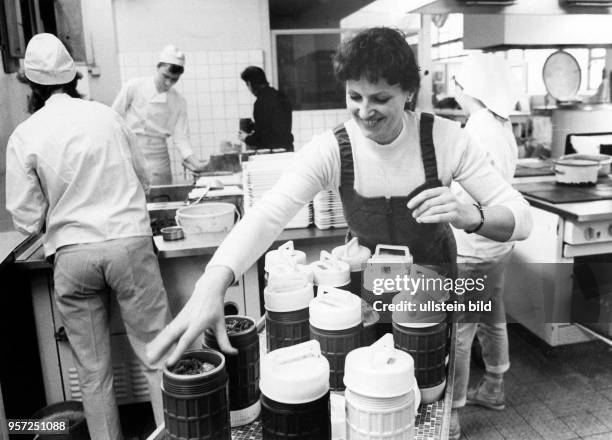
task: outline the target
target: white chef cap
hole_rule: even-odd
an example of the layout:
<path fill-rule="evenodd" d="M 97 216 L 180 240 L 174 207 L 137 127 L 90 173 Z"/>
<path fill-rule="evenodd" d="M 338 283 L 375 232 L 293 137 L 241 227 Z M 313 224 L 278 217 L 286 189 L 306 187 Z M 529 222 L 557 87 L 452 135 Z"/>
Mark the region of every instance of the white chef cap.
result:
<path fill-rule="evenodd" d="M 72 58 L 60 40 L 54 35 L 47 33 L 40 33 L 32 37 L 27 46 L 24 61 L 24 66 L 25 76 L 32 82 L 43 85 L 49 85 L 66 84 L 73 80 L 77 72 Z"/>
<path fill-rule="evenodd" d="M 507 119 L 519 98 L 520 90 L 518 82 L 506 61 L 501 57 L 491 54 L 470 54 L 465 59 L 459 71 L 455 76 L 455 80 L 462 87 L 465 94 L 479 100 L 491 111 L 501 117 Z"/>
<path fill-rule="evenodd" d="M 159 61 L 160 62 L 183 66 L 185 65 L 185 54 L 173 45 L 167 45 L 160 54 Z"/>

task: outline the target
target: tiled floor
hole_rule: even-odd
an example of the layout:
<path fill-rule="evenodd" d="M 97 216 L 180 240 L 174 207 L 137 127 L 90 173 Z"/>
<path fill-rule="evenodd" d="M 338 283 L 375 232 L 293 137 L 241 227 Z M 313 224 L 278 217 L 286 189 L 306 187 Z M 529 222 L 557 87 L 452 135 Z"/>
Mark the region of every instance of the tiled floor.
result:
<path fill-rule="evenodd" d="M 511 370 L 505 375 L 506 393 L 506 410 L 497 411 L 471 406 L 465 407 L 460 412 L 464 440 L 612 440 L 612 348 L 600 342 L 593 342 L 554 348 L 544 348 L 536 338 L 517 325 L 510 325 Z M 153 429 L 152 413 L 147 405 L 138 404 L 120 407 L 127 440 L 144 440 Z M 473 363 L 471 381 L 474 386 L 484 371 Z"/>
<path fill-rule="evenodd" d="M 612 348 L 600 342 L 594 342 L 554 348 L 543 348 L 533 336 L 517 325 L 511 325 L 510 332 L 511 370 L 505 375 L 506 409 L 502 411 L 494 411 L 469 405 L 460 411 L 463 438 L 470 440 L 524 439 L 545 440 L 570 440 L 574 439 L 597 440 L 612 440 Z M 472 363 L 471 384 L 475 385 L 483 373 L 482 369 Z"/>

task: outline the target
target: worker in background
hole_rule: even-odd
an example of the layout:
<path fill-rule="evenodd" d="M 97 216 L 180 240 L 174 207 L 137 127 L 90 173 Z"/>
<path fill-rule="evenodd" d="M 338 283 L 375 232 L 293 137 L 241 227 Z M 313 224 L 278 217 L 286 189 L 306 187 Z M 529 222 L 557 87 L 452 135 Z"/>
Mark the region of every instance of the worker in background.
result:
<path fill-rule="evenodd" d="M 190 142 L 186 100 L 174 87 L 184 71 L 185 55 L 173 45 L 169 45 L 164 48 L 159 57 L 156 74 L 152 77 L 131 78 L 121 89 L 112 106 L 126 121 L 130 129 L 137 135 L 138 145 L 145 157 L 152 185 L 163 185 L 172 183 L 172 176 L 168 146 L 168 138 L 172 137 L 174 145 L 179 151 L 183 166 L 189 170 L 196 173 L 204 170 L 207 163 L 197 158 L 194 153 Z"/>
<path fill-rule="evenodd" d="M 283 94 L 270 86 L 262 69 L 255 66 L 249 66 L 241 73 L 241 77 L 252 94 L 256 97 L 253 114 L 254 122 L 254 128 L 252 132 L 239 131 L 239 139 L 246 143 L 248 149 L 270 149 L 283 148 L 288 151 L 293 151 L 293 136 L 291 132 L 292 124 L 292 107 L 287 97 Z"/>
<path fill-rule="evenodd" d="M 458 409 L 468 404 L 480 405 L 495 410 L 502 410 L 505 406 L 503 376 L 510 366 L 503 294 L 505 266 L 513 247 L 513 241 L 501 242 L 492 240 L 481 235 L 472 234 L 453 228 L 457 245 L 457 259 L 460 278 L 484 279 L 484 292 L 470 294 L 469 300 L 485 302 L 491 300 L 492 312 L 466 314 L 458 323 L 454 388 L 449 439 L 459 439 L 461 433 Z M 518 151 L 509 116 L 519 97 L 518 88 L 512 73 L 505 60 L 492 54 L 476 54 L 468 56 L 455 78 L 456 90 L 455 98 L 468 116 L 465 128 L 474 144 L 484 150 L 490 162 L 507 182 L 511 182 L 518 158 Z M 476 388 L 468 390 L 471 348 L 476 334 L 482 346 L 483 359 L 486 371 Z M 458 199 L 465 203 L 476 203 L 459 185 L 453 183 L 451 189 Z"/>
<path fill-rule="evenodd" d="M 145 345 L 154 338 L 169 320 L 168 303 L 153 245 L 145 198 L 148 180 L 141 151 L 133 147 L 133 136 L 123 120 L 107 106 L 80 98 L 76 90 L 78 78 L 74 62 L 60 41 L 50 33 L 34 35 L 27 46 L 24 62 L 25 76 L 29 82 L 35 112 L 14 130 L 8 141 L 6 167 L 6 204 L 17 230 L 27 234 L 42 233 L 45 257 L 53 263 L 55 301 L 75 360 L 89 432 L 93 440 L 118 440 L 122 438 L 118 409 L 114 392 L 109 328 L 111 295 L 115 295 L 131 346 L 142 365 L 147 382 L 157 425 L 163 423 L 160 370 L 145 357 Z"/>

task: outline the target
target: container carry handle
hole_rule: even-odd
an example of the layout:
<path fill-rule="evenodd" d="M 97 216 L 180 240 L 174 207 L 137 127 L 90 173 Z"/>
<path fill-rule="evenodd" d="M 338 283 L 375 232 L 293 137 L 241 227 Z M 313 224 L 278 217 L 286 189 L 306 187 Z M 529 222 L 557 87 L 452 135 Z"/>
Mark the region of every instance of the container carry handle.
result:
<path fill-rule="evenodd" d="M 321 356 L 320 343 L 316 340 L 312 340 L 291 346 L 283 348 L 281 352 L 277 354 L 276 358 L 278 365 L 286 364 L 309 358 L 317 358 Z"/>
<path fill-rule="evenodd" d="M 379 368 L 387 364 L 393 363 L 396 357 L 395 353 L 394 340 L 392 333 L 387 333 L 377 341 L 372 344 L 371 347 L 375 348 L 375 353 L 372 359 L 372 362 L 374 366 Z"/>
<path fill-rule="evenodd" d="M 358 253 L 359 247 L 358 237 L 353 237 L 344 247 L 343 256 L 348 257 L 349 257 Z"/>
<path fill-rule="evenodd" d="M 411 257 L 411 254 L 408 247 L 406 246 L 392 245 L 382 244 L 378 244 L 375 249 L 375 256 L 376 256 L 380 255 L 380 251 L 385 249 L 388 250 L 404 251 L 404 255 L 410 257 Z"/>
<path fill-rule="evenodd" d="M 322 250 L 320 254 L 320 260 L 321 266 L 328 269 L 332 269 L 336 270 L 340 269 L 340 260 L 336 257 L 327 251 L 323 250 Z"/>

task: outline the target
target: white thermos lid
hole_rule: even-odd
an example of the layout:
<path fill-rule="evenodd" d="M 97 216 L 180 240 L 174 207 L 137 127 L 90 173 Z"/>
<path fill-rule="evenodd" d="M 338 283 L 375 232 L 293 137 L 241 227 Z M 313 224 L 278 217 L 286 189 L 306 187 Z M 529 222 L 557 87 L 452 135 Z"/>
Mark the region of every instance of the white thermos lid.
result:
<path fill-rule="evenodd" d="M 312 402 L 324 396 L 329 390 L 329 361 L 321 354 L 319 342 L 314 339 L 303 343 L 288 347 L 280 348 L 269 353 L 262 358 L 260 380 L 259 384 L 260 390 L 265 396 L 277 402 L 292 404 L 298 404 Z"/>
<path fill-rule="evenodd" d="M 321 251 L 320 260 L 310 264 L 314 274 L 314 280 L 316 285 L 323 285 L 335 287 L 348 285 L 350 282 L 350 268 L 349 264 L 335 257 L 327 251 Z"/>
<path fill-rule="evenodd" d="M 310 301 L 309 310 L 309 321 L 312 326 L 318 329 L 325 330 L 342 330 L 355 327 L 361 323 L 361 298 L 348 291 L 326 286 L 319 286 L 317 292 L 317 296 Z"/>
<path fill-rule="evenodd" d="M 273 312 L 286 312 L 304 309 L 308 307 L 310 302 L 314 296 L 313 284 L 308 279 L 307 275 L 298 271 L 295 265 L 278 265 L 273 267 L 269 275 L 268 284 L 264 290 L 264 303 L 266 310 Z"/>
<path fill-rule="evenodd" d="M 347 244 L 336 247 L 332 251 L 332 255 L 342 261 L 348 263 L 352 272 L 363 270 L 365 264 L 372 255 L 370 251 L 367 247 L 359 245 L 357 237 L 353 237 Z"/>
<path fill-rule="evenodd" d="M 269 273 L 272 267 L 276 265 L 285 263 L 289 260 L 297 264 L 306 264 L 306 254 L 302 251 L 294 249 L 293 241 L 288 241 L 275 250 L 270 251 L 265 254 L 265 260 L 264 267 L 265 271 Z"/>
<path fill-rule="evenodd" d="M 409 354 L 394 347 L 393 335 L 388 333 L 370 346 L 358 348 L 348 353 L 345 362 L 344 384 L 351 391 L 367 397 L 382 398 L 397 397 L 406 394 L 415 388 L 414 365 L 413 359 Z"/>

